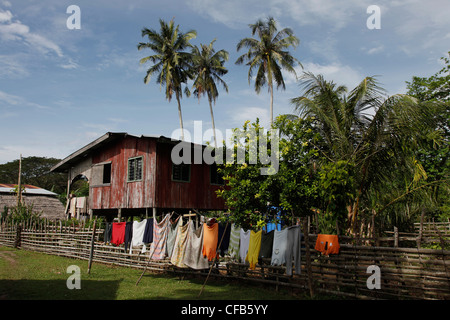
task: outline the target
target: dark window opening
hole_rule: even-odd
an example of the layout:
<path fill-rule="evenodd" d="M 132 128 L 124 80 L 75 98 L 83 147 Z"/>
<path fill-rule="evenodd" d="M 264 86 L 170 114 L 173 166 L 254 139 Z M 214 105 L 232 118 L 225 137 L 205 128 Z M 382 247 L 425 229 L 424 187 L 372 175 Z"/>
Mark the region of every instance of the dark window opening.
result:
<path fill-rule="evenodd" d="M 111 163 L 108 163 L 103 165 L 103 184 L 109 184 L 111 181 Z"/>
<path fill-rule="evenodd" d="M 172 180 L 177 181 L 185 182 L 189 182 L 190 180 L 190 165 L 188 164 L 182 164 L 184 163 L 177 165 L 173 164 L 172 167 Z"/>
<path fill-rule="evenodd" d="M 213 184 L 220 185 L 224 185 L 223 176 L 223 174 L 222 173 L 218 171 L 218 167 L 215 163 L 210 166 L 210 183 Z"/>

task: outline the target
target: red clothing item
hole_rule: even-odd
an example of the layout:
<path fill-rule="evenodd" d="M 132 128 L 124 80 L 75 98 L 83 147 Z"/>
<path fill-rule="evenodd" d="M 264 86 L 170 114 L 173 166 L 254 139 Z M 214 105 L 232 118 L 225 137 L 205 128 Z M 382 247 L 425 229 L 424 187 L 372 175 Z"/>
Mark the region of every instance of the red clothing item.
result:
<path fill-rule="evenodd" d="M 118 246 L 124 242 L 125 234 L 126 222 L 115 222 L 114 224 L 113 222 L 112 228 L 111 243 L 112 243 Z"/>
<path fill-rule="evenodd" d="M 319 234 L 316 241 L 315 250 L 317 250 L 321 252 L 321 253 L 325 255 L 334 254 L 338 254 L 339 252 L 340 246 L 338 241 L 338 237 L 337 235 L 333 235 Z"/>
<path fill-rule="evenodd" d="M 218 239 L 218 230 L 219 228 L 218 223 L 213 223 L 210 227 L 207 223 L 203 223 L 203 248 L 202 253 L 204 257 L 207 257 L 209 261 L 211 261 L 218 255 L 217 251 Z"/>

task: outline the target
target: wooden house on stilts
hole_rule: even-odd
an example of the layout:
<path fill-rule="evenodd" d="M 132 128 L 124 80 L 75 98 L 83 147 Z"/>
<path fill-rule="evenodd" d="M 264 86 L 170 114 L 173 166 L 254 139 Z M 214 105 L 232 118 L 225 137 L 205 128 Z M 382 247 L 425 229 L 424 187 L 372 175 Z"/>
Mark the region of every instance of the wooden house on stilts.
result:
<path fill-rule="evenodd" d="M 81 178 L 89 181 L 89 195 L 87 199 L 88 213 L 91 217 L 95 215 L 104 216 L 110 221 L 116 217 L 123 217 L 144 215 L 149 216 L 171 211 L 186 213 L 190 211 L 205 211 L 226 210 L 224 200 L 217 197 L 216 192 L 222 185 L 216 166 L 203 162 L 193 161 L 189 164 L 183 163 L 177 164 L 172 161 L 172 150 L 180 141 L 161 136 L 136 136 L 125 133 L 115 133 L 109 132 L 68 156 L 52 168 L 52 172 L 65 172 L 68 176 L 68 196 L 70 192 L 70 187 L 73 182 Z M 196 148 L 202 150 L 207 146 L 184 142 L 193 150 L 192 158 Z M 67 208 L 65 213 L 69 214 L 71 208 Z"/>

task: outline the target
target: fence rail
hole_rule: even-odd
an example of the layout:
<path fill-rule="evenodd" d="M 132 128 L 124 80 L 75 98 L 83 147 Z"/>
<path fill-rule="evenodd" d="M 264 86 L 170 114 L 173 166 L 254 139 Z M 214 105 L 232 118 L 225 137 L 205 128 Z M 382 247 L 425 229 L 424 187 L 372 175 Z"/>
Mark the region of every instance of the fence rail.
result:
<path fill-rule="evenodd" d="M 285 266 L 272 266 L 267 258 L 260 260 L 255 270 L 249 270 L 248 264 L 222 259 L 212 267 L 210 276 L 251 281 L 273 285 L 276 289 L 284 287 L 359 299 L 431 299 L 450 300 L 450 251 L 429 249 L 366 245 L 359 239 L 340 237 L 340 254 L 325 256 L 314 250 L 317 235 L 311 234 L 302 240 L 301 273 L 287 276 Z M 19 225 L 9 225 L 4 222 L 0 224 L 0 245 L 89 261 L 91 249 L 93 250 L 92 262 L 109 264 L 166 273 L 187 274 L 206 276 L 209 270 L 201 271 L 175 267 L 167 260 L 149 260 L 149 252 L 143 253 L 136 247 L 130 252 L 125 250 L 123 246 L 114 246 L 103 242 L 103 229 L 68 227 L 56 224 L 47 226 Z M 367 272 L 370 265 L 380 267 L 380 289 L 369 289 L 367 283 L 371 273 Z M 91 246 L 94 235 L 93 248 Z"/>

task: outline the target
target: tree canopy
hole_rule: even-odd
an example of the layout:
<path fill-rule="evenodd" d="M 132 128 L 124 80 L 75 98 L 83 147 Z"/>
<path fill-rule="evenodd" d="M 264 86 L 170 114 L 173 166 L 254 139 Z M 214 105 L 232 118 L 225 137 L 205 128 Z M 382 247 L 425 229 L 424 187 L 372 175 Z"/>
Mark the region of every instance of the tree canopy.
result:
<path fill-rule="evenodd" d="M 21 171 L 21 182 L 24 184 L 29 184 L 49 190 L 59 194 L 64 192 L 67 187 L 67 174 L 50 172 L 50 169 L 60 161 L 59 159 L 33 156 L 22 158 Z M 19 163 L 19 159 L 0 165 L 0 183 L 16 184 L 18 183 Z"/>

